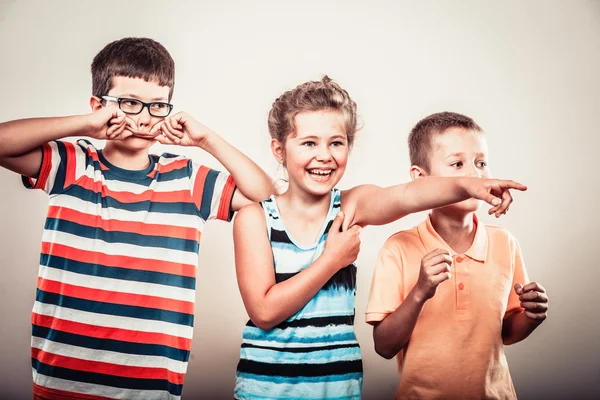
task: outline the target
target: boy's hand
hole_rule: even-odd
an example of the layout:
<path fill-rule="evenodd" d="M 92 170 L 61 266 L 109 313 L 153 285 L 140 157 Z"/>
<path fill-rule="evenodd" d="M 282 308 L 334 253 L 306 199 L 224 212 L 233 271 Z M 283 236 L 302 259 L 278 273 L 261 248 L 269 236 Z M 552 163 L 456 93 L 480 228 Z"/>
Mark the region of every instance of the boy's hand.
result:
<path fill-rule="evenodd" d="M 419 298 L 424 302 L 433 297 L 436 293 L 438 285 L 446 280 L 450 279 L 451 275 L 450 270 L 451 270 L 452 258 L 448 250 L 442 249 L 437 249 L 428 253 L 422 258 L 419 276 L 416 288 L 419 294 Z"/>
<path fill-rule="evenodd" d="M 513 199 L 508 189 L 513 189 L 523 191 L 527 190 L 526 186 L 511 180 L 490 179 L 470 177 L 466 177 L 464 187 L 468 194 L 477 199 L 485 201 L 493 206 L 488 212 L 489 215 L 494 214 L 498 217 L 506 212 Z"/>
<path fill-rule="evenodd" d="M 172 144 L 184 146 L 197 146 L 202 147 L 208 136 L 214 134 L 214 132 L 196 120 L 188 114 L 184 112 L 180 112 L 172 116 L 166 118 L 160 123 L 154 126 L 148 135 L 156 140 L 160 143 L 165 144 Z"/>
<path fill-rule="evenodd" d="M 135 123 L 122 111 L 116 105 L 107 105 L 87 116 L 89 120 L 89 127 L 88 136 L 96 139 L 107 140 L 124 139 L 133 135 L 133 132 L 136 130 Z"/>
<path fill-rule="evenodd" d="M 362 229 L 359 225 L 355 225 L 345 231 L 340 232 L 340 229 L 344 220 L 344 214 L 341 210 L 336 216 L 331 225 L 325 245 L 325 248 L 323 254 L 331 257 L 335 264 L 337 270 L 344 268 L 354 262 L 357 258 L 360 248 L 361 241 L 359 235 Z"/>
<path fill-rule="evenodd" d="M 548 307 L 548 298 L 545 290 L 541 285 L 536 282 L 532 282 L 524 286 L 518 283 L 514 287 L 515 293 L 519 296 L 520 304 L 525 310 L 525 315 L 531 319 L 541 322 L 546 319 Z"/>

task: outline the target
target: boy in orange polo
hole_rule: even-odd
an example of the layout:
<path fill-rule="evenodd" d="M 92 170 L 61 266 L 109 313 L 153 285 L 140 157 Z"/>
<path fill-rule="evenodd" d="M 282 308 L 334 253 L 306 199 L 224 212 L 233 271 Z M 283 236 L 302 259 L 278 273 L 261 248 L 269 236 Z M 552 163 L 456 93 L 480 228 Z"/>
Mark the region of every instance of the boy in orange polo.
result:
<path fill-rule="evenodd" d="M 374 340 L 376 353 L 389 359 L 397 355 L 400 378 L 396 393 L 396 399 L 512 399 L 516 397 L 502 346 L 524 340 L 546 317 L 548 298 L 543 287 L 535 282 L 529 282 L 517 240 L 503 228 L 480 224 L 475 213 L 481 204 L 478 200 L 470 200 L 433 210 L 425 221 L 413 229 L 396 233 L 387 240 L 380 252 L 373 278 L 365 320 L 374 326 Z M 483 131 L 471 118 L 455 113 L 444 112 L 427 116 L 412 129 L 409 139 L 412 179 L 425 176 L 490 176 L 487 161 L 487 144 Z M 495 208 L 489 211 L 499 217 L 499 211 Z"/>

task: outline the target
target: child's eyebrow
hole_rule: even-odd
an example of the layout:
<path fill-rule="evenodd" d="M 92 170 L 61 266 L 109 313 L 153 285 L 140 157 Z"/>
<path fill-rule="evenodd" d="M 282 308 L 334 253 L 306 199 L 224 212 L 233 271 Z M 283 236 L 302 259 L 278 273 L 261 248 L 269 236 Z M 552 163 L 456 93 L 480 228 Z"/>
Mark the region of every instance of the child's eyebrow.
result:
<path fill-rule="evenodd" d="M 322 139 L 322 137 L 314 135 L 306 135 L 308 136 L 297 137 L 297 140 L 318 140 Z M 347 140 L 347 138 L 345 136 L 341 135 L 337 135 L 330 137 L 327 139 L 334 140 Z"/>
<path fill-rule="evenodd" d="M 461 152 L 455 152 L 457 153 L 453 153 L 446 157 L 447 158 L 455 157 L 459 157 L 463 155 L 465 153 Z"/>
<path fill-rule="evenodd" d="M 128 98 L 130 98 L 144 101 L 139 96 L 129 93 L 125 94 L 123 94 L 115 97 Z M 157 97 L 149 100 L 151 102 L 167 102 L 167 99 L 163 97 Z"/>
<path fill-rule="evenodd" d="M 464 155 L 466 153 L 462 152 L 455 152 L 446 157 L 447 158 L 456 157 L 460 157 Z M 480 152 L 475 154 L 477 158 L 478 157 L 485 157 L 488 155 L 485 153 Z"/>

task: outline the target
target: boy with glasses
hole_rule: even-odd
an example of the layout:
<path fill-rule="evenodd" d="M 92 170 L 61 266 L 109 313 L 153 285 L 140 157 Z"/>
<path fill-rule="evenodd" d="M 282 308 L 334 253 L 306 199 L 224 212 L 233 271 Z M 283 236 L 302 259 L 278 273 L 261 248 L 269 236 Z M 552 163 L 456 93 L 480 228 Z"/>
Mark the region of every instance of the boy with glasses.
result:
<path fill-rule="evenodd" d="M 251 202 L 266 199 L 273 193 L 273 182 L 257 165 L 215 133 L 184 112 L 170 116 L 173 107 L 170 103 L 174 84 L 174 62 L 165 48 L 150 38 L 127 38 L 108 44 L 92 62 L 93 92 L 90 102 L 92 113 L 78 116 L 17 120 L 0 124 L 0 165 L 22 175 L 25 187 L 43 190 L 50 195 L 48 214 L 43 235 L 36 296 L 32 316 L 32 356 L 34 399 L 180 399 L 191 346 L 193 329 L 196 274 L 200 239 L 206 221 L 213 219 L 230 220 L 234 211 Z M 161 155 L 149 154 L 149 147 L 156 142 L 199 147 L 212 154 L 230 174 L 210 169 L 187 158 L 166 153 Z M 103 149 L 96 148 L 90 141 L 83 139 L 75 143 L 61 140 L 72 135 L 107 140 Z"/>

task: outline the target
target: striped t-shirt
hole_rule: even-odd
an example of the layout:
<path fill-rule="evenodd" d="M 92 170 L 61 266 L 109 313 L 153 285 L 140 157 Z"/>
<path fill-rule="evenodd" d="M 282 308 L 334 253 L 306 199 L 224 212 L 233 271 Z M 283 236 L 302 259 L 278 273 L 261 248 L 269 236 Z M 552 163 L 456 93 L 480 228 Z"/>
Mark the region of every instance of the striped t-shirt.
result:
<path fill-rule="evenodd" d="M 360 349 L 354 330 L 356 275 L 356 266 L 352 264 L 337 272 L 304 307 L 286 321 L 267 331 L 260 329 L 249 320 L 244 330 L 234 395 L 236 399 L 331 399 L 345 400 L 360 399 L 363 379 Z M 265 213 L 269 238 L 273 254 L 276 282 L 281 282 L 292 277 L 312 264 L 323 252 L 329 229 L 340 208 L 340 190 L 334 189 L 331 193 L 331 200 L 327 216 L 315 245 L 307 247 L 298 245 L 287 231 L 281 218 L 274 195 L 261 203 Z"/>
<path fill-rule="evenodd" d="M 169 154 L 149 155 L 149 166 L 143 171 L 128 171 L 110 164 L 89 141 L 80 140 L 76 143 L 58 141 L 44 144 L 42 164 L 37 180 L 23 177 L 25 186 L 43 190 L 49 194 L 49 207 L 43 235 L 36 296 L 32 314 L 32 361 L 34 394 L 49 399 L 128 399 L 151 400 L 180 398 L 190 352 L 193 329 L 196 274 L 200 240 L 205 222 L 211 219 L 231 220 L 230 204 L 236 186 L 230 176 L 197 164 L 186 158 Z"/>

